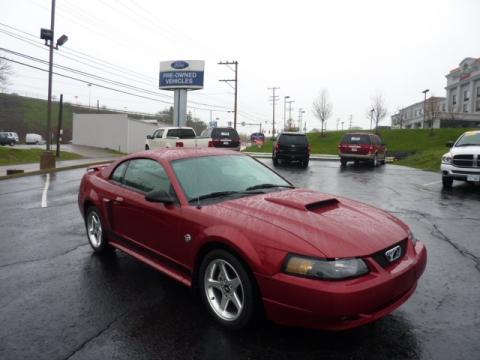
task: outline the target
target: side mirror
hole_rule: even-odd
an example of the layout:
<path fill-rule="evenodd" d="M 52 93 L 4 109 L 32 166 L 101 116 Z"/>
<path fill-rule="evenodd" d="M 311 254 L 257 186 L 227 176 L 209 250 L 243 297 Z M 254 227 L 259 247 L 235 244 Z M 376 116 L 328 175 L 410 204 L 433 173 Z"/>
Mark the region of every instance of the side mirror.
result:
<path fill-rule="evenodd" d="M 147 135 L 147 137 L 145 138 L 149 139 L 153 139 L 153 136 L 151 135 Z"/>
<path fill-rule="evenodd" d="M 150 202 L 154 202 L 163 203 L 166 205 L 175 203 L 175 199 L 169 194 L 166 191 L 162 190 L 154 190 L 146 194 L 145 199 Z"/>
<path fill-rule="evenodd" d="M 453 147 L 454 143 L 453 141 L 449 141 L 446 143 L 446 147 L 450 148 Z"/>

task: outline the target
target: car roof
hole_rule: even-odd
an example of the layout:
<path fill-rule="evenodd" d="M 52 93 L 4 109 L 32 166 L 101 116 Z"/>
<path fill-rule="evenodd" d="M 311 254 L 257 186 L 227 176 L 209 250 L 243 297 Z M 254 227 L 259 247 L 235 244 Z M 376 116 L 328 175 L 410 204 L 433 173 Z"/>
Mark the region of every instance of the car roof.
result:
<path fill-rule="evenodd" d="M 279 135 L 295 135 L 306 136 L 306 134 L 305 133 L 295 132 L 283 132 Z"/>
<path fill-rule="evenodd" d="M 198 149 L 192 148 L 164 148 L 158 149 L 150 150 L 132 154 L 122 159 L 132 158 L 136 158 L 147 157 L 154 158 L 160 160 L 172 161 L 180 159 L 200 157 L 209 156 L 232 155 L 241 156 L 248 156 L 248 155 L 240 153 L 237 151 L 229 150 L 225 150 L 217 148 L 202 148 Z"/>

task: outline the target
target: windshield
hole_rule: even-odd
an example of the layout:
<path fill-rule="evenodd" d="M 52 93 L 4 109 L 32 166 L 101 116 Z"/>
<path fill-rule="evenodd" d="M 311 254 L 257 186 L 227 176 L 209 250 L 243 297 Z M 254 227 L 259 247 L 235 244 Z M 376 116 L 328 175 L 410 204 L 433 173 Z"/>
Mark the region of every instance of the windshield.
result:
<path fill-rule="evenodd" d="M 258 193 L 261 189 L 276 190 L 280 190 L 291 186 L 288 182 L 266 167 L 257 161 L 247 156 L 237 155 L 226 155 L 224 156 L 212 156 L 183 159 L 172 161 L 172 166 L 177 178 L 181 185 L 188 201 L 195 200 L 199 198 L 206 198 L 206 195 L 222 193 L 226 195 L 240 193 L 243 195 L 248 195 L 248 191 L 256 191 L 249 194 Z"/>
<path fill-rule="evenodd" d="M 307 137 L 303 134 L 295 135 L 297 134 L 282 134 L 279 138 L 278 143 L 281 145 L 308 145 Z"/>
<path fill-rule="evenodd" d="M 341 142 L 343 144 L 370 144 L 371 142 L 370 137 L 369 135 L 359 134 L 348 134 L 346 135 L 345 135 Z"/>
<path fill-rule="evenodd" d="M 214 128 L 212 131 L 211 137 L 217 139 L 224 138 L 237 139 L 240 137 L 239 136 L 236 130 L 232 128 Z"/>
<path fill-rule="evenodd" d="M 457 142 L 454 147 L 471 146 L 480 146 L 480 132 L 466 132 Z"/>

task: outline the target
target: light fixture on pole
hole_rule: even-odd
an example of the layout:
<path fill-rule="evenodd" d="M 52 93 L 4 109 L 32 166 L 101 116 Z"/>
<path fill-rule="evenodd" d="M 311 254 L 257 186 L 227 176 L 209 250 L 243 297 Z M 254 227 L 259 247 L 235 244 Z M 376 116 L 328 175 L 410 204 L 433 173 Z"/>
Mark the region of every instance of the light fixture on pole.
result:
<path fill-rule="evenodd" d="M 429 91 L 429 89 L 426 89 L 421 92 L 424 94 L 424 98 L 423 115 L 423 128 L 427 127 L 426 126 L 425 121 L 426 116 L 425 118 L 426 112 L 426 100 L 427 94 Z"/>
<path fill-rule="evenodd" d="M 283 125 L 285 131 L 286 125 L 286 108 L 287 100 L 288 98 L 289 100 L 290 96 L 284 96 L 284 127 Z"/>
<path fill-rule="evenodd" d="M 46 151 L 41 155 L 40 162 L 40 169 L 55 168 L 55 155 L 51 151 L 51 142 L 52 138 L 51 133 L 51 124 L 52 102 L 52 86 L 53 64 L 53 50 L 57 49 L 65 43 L 68 39 L 67 35 L 63 35 L 57 39 L 55 47 L 53 42 L 54 37 L 55 17 L 55 0 L 52 0 L 51 11 L 51 25 L 50 29 L 41 29 L 40 36 L 41 39 L 45 40 L 45 45 L 49 46 L 49 60 L 48 83 L 48 91 L 47 114 L 46 144 Z"/>

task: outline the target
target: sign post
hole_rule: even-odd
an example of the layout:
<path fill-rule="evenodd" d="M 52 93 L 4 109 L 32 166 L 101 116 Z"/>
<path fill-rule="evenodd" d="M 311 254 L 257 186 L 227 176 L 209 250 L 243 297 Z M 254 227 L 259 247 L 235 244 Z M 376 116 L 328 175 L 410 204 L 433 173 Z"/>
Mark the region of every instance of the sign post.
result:
<path fill-rule="evenodd" d="M 167 61 L 160 62 L 159 85 L 159 89 L 166 90 L 174 90 L 174 98 L 173 125 L 181 127 L 186 125 L 187 103 L 187 91 L 202 89 L 204 80 L 204 68 L 205 62 L 201 60 L 188 60 L 186 61 L 181 60 Z"/>

